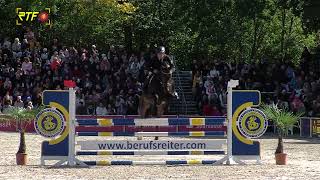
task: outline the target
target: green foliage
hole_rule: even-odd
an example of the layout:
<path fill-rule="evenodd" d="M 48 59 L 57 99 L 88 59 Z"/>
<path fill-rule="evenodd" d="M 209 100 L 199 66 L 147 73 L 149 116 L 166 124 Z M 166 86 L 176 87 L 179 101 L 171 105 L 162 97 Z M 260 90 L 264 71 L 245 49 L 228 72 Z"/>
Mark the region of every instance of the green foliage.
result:
<path fill-rule="evenodd" d="M 50 17 L 53 21 L 53 27 L 45 27 L 36 23 L 31 25 L 45 47 L 55 38 L 67 45 L 80 46 L 89 46 L 96 43 L 100 48 L 105 48 L 107 44 L 124 44 L 129 49 L 142 49 L 159 45 L 166 45 L 171 54 L 175 55 L 179 65 L 184 68 L 190 68 L 191 60 L 196 59 L 201 60 L 206 59 L 211 60 L 217 58 L 224 61 L 243 61 L 247 62 L 258 61 L 263 58 L 282 60 L 289 60 L 298 63 L 304 46 L 311 48 L 316 47 L 316 35 L 314 26 L 308 28 L 310 23 L 316 22 L 320 16 L 314 11 L 308 14 L 305 8 L 313 8 L 312 3 L 307 4 L 300 0 L 217 0 L 213 1 L 201 0 L 190 0 L 186 1 L 174 0 L 158 0 L 150 1 L 130 0 L 125 3 L 119 4 L 117 0 L 74 0 L 26 1 L 0 0 L 0 16 L 6 18 L 0 19 L 0 27 L 5 27 L 1 30 L 0 36 L 9 36 L 13 38 L 23 28 L 15 26 L 15 6 L 23 7 L 32 10 L 50 7 L 52 11 Z"/>
<path fill-rule="evenodd" d="M 287 130 L 292 126 L 296 124 L 299 120 L 303 113 L 299 113 L 295 114 L 292 112 L 285 109 L 281 109 L 276 105 L 278 104 L 274 104 L 270 105 L 264 105 L 262 106 L 262 110 L 266 115 L 268 119 L 274 122 L 278 130 L 279 136 L 282 137 Z"/>
<path fill-rule="evenodd" d="M 30 109 L 30 110 L 25 108 L 17 107 L 13 107 L 8 109 L 5 114 L 1 114 L 0 117 L 0 121 L 10 121 L 15 120 L 17 123 L 19 131 L 23 131 L 24 129 L 24 125 L 29 123 L 33 121 L 35 117 L 40 111 L 44 109 L 44 107 L 40 106 L 41 107 Z"/>

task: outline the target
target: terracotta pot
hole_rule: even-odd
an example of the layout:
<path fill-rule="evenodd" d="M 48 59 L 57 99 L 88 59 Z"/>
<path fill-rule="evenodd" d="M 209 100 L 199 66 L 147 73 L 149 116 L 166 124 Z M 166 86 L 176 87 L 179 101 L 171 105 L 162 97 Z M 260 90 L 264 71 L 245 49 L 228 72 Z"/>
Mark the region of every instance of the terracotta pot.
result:
<path fill-rule="evenodd" d="M 283 153 L 277 153 L 276 155 L 275 153 L 276 164 L 279 165 L 286 165 L 287 163 L 287 154 Z"/>
<path fill-rule="evenodd" d="M 17 153 L 16 156 L 16 161 L 17 165 L 26 165 L 27 163 L 27 154 L 25 153 Z"/>

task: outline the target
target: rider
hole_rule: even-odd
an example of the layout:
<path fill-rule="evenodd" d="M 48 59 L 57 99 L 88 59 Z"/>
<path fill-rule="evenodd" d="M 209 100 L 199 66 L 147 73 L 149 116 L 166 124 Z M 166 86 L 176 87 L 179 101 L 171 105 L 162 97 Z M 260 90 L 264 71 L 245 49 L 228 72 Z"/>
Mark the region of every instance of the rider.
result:
<path fill-rule="evenodd" d="M 145 82 L 145 86 L 143 87 L 147 88 L 151 79 L 151 77 L 154 78 L 160 82 L 162 82 L 163 87 L 166 92 L 167 93 L 173 97 L 178 98 L 179 98 L 177 93 L 172 86 L 172 90 L 168 90 L 171 89 L 167 86 L 170 86 L 169 81 L 170 80 L 172 79 L 171 75 L 174 71 L 175 70 L 174 67 L 172 60 L 165 54 L 165 49 L 163 46 L 159 46 L 161 47 L 158 47 L 156 52 L 156 56 L 150 59 L 150 61 L 146 63 L 146 70 L 148 71 L 148 75 Z M 165 78 L 161 74 L 161 68 L 162 66 L 166 66 L 167 69 L 169 69 L 170 75 L 169 79 Z M 154 75 L 153 77 L 151 76 Z"/>

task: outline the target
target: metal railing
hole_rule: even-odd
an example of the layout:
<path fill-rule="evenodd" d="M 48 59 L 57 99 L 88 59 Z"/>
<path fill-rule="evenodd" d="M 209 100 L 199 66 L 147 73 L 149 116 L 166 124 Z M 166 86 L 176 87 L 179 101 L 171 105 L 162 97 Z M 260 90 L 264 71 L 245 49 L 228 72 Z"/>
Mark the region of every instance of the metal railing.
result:
<path fill-rule="evenodd" d="M 175 84 L 175 86 L 176 90 L 180 90 L 182 96 L 179 95 L 179 98 L 182 98 L 178 101 L 181 102 L 182 102 L 185 108 L 184 109 L 184 114 L 187 114 L 188 110 L 188 108 L 187 103 L 185 98 L 184 89 L 182 87 L 180 75 L 179 70 L 177 64 L 176 66 L 175 57 L 173 56 L 171 56 L 174 67 L 175 67 L 175 71 L 177 76 L 178 82 L 174 82 Z M 180 109 L 180 107 L 178 107 L 178 112 L 176 113 L 181 114 Z"/>

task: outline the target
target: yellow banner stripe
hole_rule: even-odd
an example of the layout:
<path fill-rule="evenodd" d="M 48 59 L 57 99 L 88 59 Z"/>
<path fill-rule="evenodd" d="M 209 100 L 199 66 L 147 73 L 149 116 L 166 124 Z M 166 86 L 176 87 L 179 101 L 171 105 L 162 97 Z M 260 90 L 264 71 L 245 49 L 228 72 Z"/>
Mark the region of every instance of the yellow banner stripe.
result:
<path fill-rule="evenodd" d="M 189 160 L 188 159 L 187 164 L 201 164 L 202 163 L 201 160 Z"/>
<path fill-rule="evenodd" d="M 97 163 L 95 164 L 100 165 L 111 165 L 110 161 L 97 161 Z"/>
<path fill-rule="evenodd" d="M 205 125 L 205 118 L 191 118 L 191 125 Z"/>
<path fill-rule="evenodd" d="M 112 120 L 113 119 L 97 119 L 98 122 L 100 126 L 112 126 L 113 125 Z"/>
<path fill-rule="evenodd" d="M 203 155 L 203 151 L 191 151 L 191 155 Z"/>
<path fill-rule="evenodd" d="M 112 152 L 104 151 L 98 151 L 98 153 L 96 154 L 101 155 L 112 155 Z"/>
<path fill-rule="evenodd" d="M 190 136 L 201 137 L 205 136 L 205 132 L 203 131 L 192 131 L 194 132 L 190 132 Z"/>
<path fill-rule="evenodd" d="M 113 133 L 111 132 L 99 132 L 98 135 L 101 136 L 113 136 Z"/>

